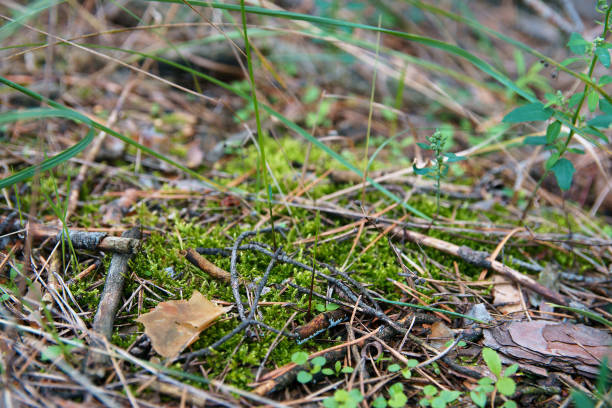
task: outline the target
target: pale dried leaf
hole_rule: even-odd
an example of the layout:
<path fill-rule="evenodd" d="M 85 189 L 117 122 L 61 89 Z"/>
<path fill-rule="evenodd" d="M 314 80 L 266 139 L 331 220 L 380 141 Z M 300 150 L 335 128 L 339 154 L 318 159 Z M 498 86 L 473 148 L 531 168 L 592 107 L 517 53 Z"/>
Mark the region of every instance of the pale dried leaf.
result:
<path fill-rule="evenodd" d="M 174 357 L 197 339 L 200 332 L 212 324 L 216 318 L 227 312 L 232 307 L 220 307 L 212 303 L 197 291 L 194 292 L 190 300 L 177 300 L 160 303 L 150 312 L 140 316 L 137 320 L 145 326 L 145 333 L 151 339 L 152 345 L 156 352 L 164 357 Z"/>

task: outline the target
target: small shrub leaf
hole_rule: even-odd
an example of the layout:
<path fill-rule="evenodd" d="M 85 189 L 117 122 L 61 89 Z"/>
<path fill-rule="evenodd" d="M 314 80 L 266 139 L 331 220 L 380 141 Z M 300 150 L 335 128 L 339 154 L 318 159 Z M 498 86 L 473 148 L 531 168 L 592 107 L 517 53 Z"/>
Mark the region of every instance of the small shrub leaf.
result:
<path fill-rule="evenodd" d="M 306 363 L 308 359 L 308 353 L 304 352 L 295 352 L 294 354 L 293 352 L 291 359 L 293 363 L 300 365 L 302 365 Z"/>
<path fill-rule="evenodd" d="M 575 171 L 573 164 L 567 159 L 561 158 L 551 167 L 551 171 L 554 173 L 558 184 L 561 189 L 565 191 L 571 187 L 573 175 Z"/>
<path fill-rule="evenodd" d="M 508 377 L 501 377 L 497 382 L 497 387 L 500 393 L 506 396 L 510 396 L 513 395 L 516 390 L 516 384 L 514 380 Z"/>
<path fill-rule="evenodd" d="M 553 110 L 544 106 L 540 101 L 535 103 L 528 104 L 517 108 L 512 111 L 505 116 L 502 121 L 506 123 L 517 123 L 535 121 L 541 121 L 549 119 L 553 115 Z"/>
<path fill-rule="evenodd" d="M 310 382 L 312 379 L 313 378 L 311 374 L 305 371 L 300 371 L 297 376 L 297 381 L 303 384 L 306 383 Z"/>
<path fill-rule="evenodd" d="M 495 376 L 499 378 L 501 374 L 501 368 L 502 370 L 501 362 L 500 358 L 497 352 L 487 347 L 482 349 L 482 356 L 485 362 L 491 371 Z"/>

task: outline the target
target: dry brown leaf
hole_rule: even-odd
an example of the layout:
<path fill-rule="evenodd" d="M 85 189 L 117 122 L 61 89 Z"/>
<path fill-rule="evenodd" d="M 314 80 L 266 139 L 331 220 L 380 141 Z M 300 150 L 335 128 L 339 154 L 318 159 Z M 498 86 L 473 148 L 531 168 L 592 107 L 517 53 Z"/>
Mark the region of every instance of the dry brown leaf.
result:
<path fill-rule="evenodd" d="M 504 276 L 495 274 L 493 277 L 494 287 L 493 289 L 494 305 L 504 304 L 501 306 L 497 307 L 502 313 L 507 314 L 523 311 L 521 303 L 521 296 L 519 290 L 514 282 Z"/>
<path fill-rule="evenodd" d="M 184 349 L 196 340 L 201 331 L 213 324 L 214 320 L 232 308 L 230 307 L 220 307 L 212 303 L 196 290 L 190 300 L 176 300 L 160 303 L 150 312 L 140 316 L 137 320 L 145 326 L 145 333 L 151 339 L 152 345 L 156 352 L 166 358 L 174 357 Z"/>

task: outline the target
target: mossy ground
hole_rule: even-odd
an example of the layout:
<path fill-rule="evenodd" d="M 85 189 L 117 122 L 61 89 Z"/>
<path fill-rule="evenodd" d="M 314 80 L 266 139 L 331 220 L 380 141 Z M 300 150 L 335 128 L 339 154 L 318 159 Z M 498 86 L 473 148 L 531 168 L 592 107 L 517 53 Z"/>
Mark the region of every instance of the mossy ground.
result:
<path fill-rule="evenodd" d="M 213 279 L 187 262 L 180 253 L 181 249 L 199 247 L 222 248 L 230 246 L 241 232 L 252 230 L 260 218 L 253 213 L 243 216 L 241 208 L 223 208 L 216 200 L 202 200 L 198 213 L 221 212 L 221 220 L 212 225 L 199 223 L 198 219 L 182 215 L 179 209 L 190 205 L 189 200 L 175 201 L 150 200 L 139 204 L 138 209 L 124 219 L 125 224 L 138 224 L 144 228 L 153 227 L 142 251 L 131 262 L 131 272 L 150 284 L 149 288 L 158 298 L 145 290 L 140 314 L 149 310 L 162 300 L 188 299 L 196 289 L 209 298 L 233 302 L 230 285 Z M 310 264 L 314 252 L 318 261 L 339 265 L 344 262 L 353 244 L 353 238 L 317 244 L 315 248 L 296 244 L 296 239 L 316 237 L 317 227 L 322 231 L 345 224 L 347 220 L 328 217 L 318 227 L 313 212 L 293 207 L 290 215 L 286 209 L 279 207 L 277 222 L 288 226 L 287 239 L 277 236 L 278 243 L 297 260 Z M 364 231 L 350 259 L 350 275 L 392 301 L 399 299 L 402 295 L 389 279 L 405 281 L 399 274 L 402 270 L 386 239 L 381 239 L 365 253 L 360 252 L 381 232 L 375 228 Z M 223 374 L 226 382 L 243 387 L 254 379 L 254 373 L 277 335 L 261 330 L 259 338 L 251 339 L 236 336 L 219 348 L 217 353 L 206 358 L 203 367 L 210 379 Z M 284 264 L 274 266 L 268 285 L 273 289 L 260 301 L 294 303 L 294 307 L 268 305 L 260 307 L 262 321 L 280 330 L 294 312 L 298 311 L 295 323 L 304 323 L 309 298 L 290 287 L 283 291 L 283 281 L 290 278 L 300 286 L 309 287 L 311 277 L 309 272 Z M 435 250 L 407 242 L 403 248 L 404 252 L 416 262 L 421 262 L 430 278 L 444 280 L 451 284 L 455 280 L 454 263 L 457 262 L 463 280 L 476 280 L 482 270 Z M 304 163 L 304 143 L 291 139 L 286 139 L 275 146 L 268 158 L 273 171 L 285 194 L 296 187 L 301 170 L 293 168 L 294 163 Z M 440 213 L 441 218 L 453 216 L 455 220 L 489 222 L 493 225 L 514 225 L 517 217 L 498 204 L 489 212 L 470 210 L 465 202 L 454 202 L 445 198 Z M 281 366 L 289 361 L 295 351 L 312 351 L 329 347 L 334 341 L 328 332 L 302 345 L 284 338 L 269 357 L 267 367 Z M 539 259 L 553 259 L 560 264 L 578 270 L 588 266 L 574 263 L 574 259 L 563 252 L 534 245 L 517 246 L 507 245 L 504 254 L 524 258 L 525 252 Z M 501 238 L 470 234 L 459 235 L 431 229 L 429 235 L 460 245 L 466 245 L 475 250 L 492 251 Z M 91 288 L 102 276 L 102 272 L 74 284 L 70 288 L 82 309 L 92 311 L 96 309 L 102 287 Z M 261 277 L 269 262 L 268 257 L 250 252 L 241 252 L 237 272 L 249 282 Z M 191 349 L 206 347 L 233 329 L 237 323 L 237 316 L 231 312 L 202 333 Z M 120 324 L 113 339 L 119 346 L 128 347 L 142 328 L 133 322 L 138 312 L 134 309 L 125 311 L 117 320 Z M 232 160 L 225 161 L 222 170 L 230 174 L 242 174 L 256 164 L 257 152 L 250 146 Z M 435 214 L 435 197 L 417 194 L 409 201 L 410 205 L 427 214 Z M 79 217 L 82 226 L 97 226 L 99 203 L 85 205 Z M 309 162 L 317 168 L 328 168 L 335 164 L 316 149 L 312 149 Z M 307 193 L 315 199 L 343 187 L 325 181 Z M 379 210 L 389 205 L 389 201 L 376 191 L 369 191 L 366 196 L 366 203 L 378 203 L 375 209 Z M 208 260 L 229 271 L 229 257 L 209 256 Z M 128 278 L 124 296 L 129 296 L 141 284 Z M 436 291 L 422 287 L 423 299 L 432 304 L 445 299 L 426 297 Z M 566 224 L 566 218 L 558 212 L 546 213 L 560 225 Z M 261 234 L 255 240 L 272 245 L 271 235 Z M 316 280 L 315 291 L 325 293 L 327 283 Z M 239 187 L 252 193 L 257 184 L 253 181 Z M 405 211 L 397 209 L 385 216 L 399 218 Z M 226 231 L 229 222 L 240 218 L 240 222 Z M 132 326 L 132 330 L 125 330 L 125 326 Z"/>

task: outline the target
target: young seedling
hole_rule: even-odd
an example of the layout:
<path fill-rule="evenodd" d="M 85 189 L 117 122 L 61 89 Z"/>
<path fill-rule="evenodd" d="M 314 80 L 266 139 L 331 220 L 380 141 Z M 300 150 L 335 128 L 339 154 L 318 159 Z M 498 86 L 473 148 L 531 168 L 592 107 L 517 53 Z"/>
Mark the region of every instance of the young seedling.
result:
<path fill-rule="evenodd" d="M 478 382 L 478 386 L 470 392 L 470 396 L 473 402 L 480 408 L 484 408 L 487 401 L 487 395 L 490 394 L 494 397 L 497 391 L 505 397 L 510 397 L 516 390 L 516 382 L 510 377 L 515 374 L 518 369 L 518 364 L 514 364 L 508 367 L 502 372 L 502 366 L 500 358 L 497 352 L 489 348 L 484 347 L 482 351 L 482 356 L 489 369 L 495 375 L 496 380 L 486 377 L 481 378 Z M 501 408 L 516 408 L 516 403 L 511 400 L 506 400 Z"/>
<path fill-rule="evenodd" d="M 440 188 L 441 180 L 447 175 L 449 168 L 448 163 L 458 162 L 466 159 L 451 152 L 444 152 L 447 138 L 440 130 L 436 130 L 433 135 L 427 138 L 429 143 L 417 143 L 418 146 L 426 150 L 431 150 L 435 153 L 430 167 L 419 168 L 415 165 L 412 166 L 416 175 L 424 175 L 435 180 L 436 198 L 436 213 L 431 222 L 432 225 L 439 215 L 440 203 Z"/>

